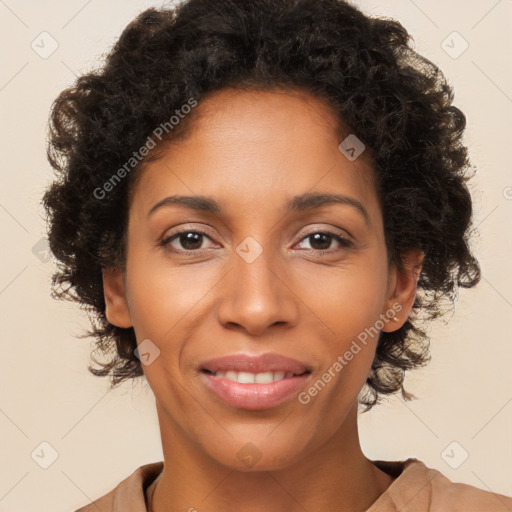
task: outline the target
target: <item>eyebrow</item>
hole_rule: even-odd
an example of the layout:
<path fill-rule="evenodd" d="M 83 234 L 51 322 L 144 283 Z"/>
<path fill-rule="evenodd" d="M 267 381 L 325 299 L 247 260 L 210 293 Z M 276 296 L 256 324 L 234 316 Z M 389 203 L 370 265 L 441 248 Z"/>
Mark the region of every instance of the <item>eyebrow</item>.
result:
<path fill-rule="evenodd" d="M 326 205 L 339 204 L 350 206 L 356 209 L 364 218 L 367 225 L 370 224 L 369 214 L 360 201 L 354 198 L 341 194 L 319 193 L 305 193 L 294 197 L 287 203 L 287 208 L 286 213 L 301 211 L 307 211 L 319 208 Z M 208 212 L 214 214 L 222 214 L 222 207 L 216 200 L 210 197 L 197 195 L 195 196 L 180 196 L 174 195 L 164 198 L 153 206 L 148 213 L 148 218 L 160 208 L 170 206 L 178 206 L 194 210 Z"/>

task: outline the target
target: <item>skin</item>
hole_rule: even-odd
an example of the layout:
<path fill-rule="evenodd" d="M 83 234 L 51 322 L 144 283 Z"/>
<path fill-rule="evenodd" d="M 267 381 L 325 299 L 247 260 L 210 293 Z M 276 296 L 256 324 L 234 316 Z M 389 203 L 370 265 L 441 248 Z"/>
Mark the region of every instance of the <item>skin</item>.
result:
<path fill-rule="evenodd" d="M 341 136 L 336 116 L 323 101 L 301 91 L 244 91 L 223 89 L 202 100 L 194 112 L 193 128 L 188 137 L 165 147 L 159 159 L 146 165 L 134 192 L 129 212 L 127 261 L 126 270 L 106 269 L 103 274 L 107 319 L 117 327 L 133 327 L 139 344 L 148 337 L 160 350 L 160 355 L 143 368 L 156 400 L 164 457 L 164 469 L 157 480 L 150 510 L 161 512 L 184 510 L 213 511 L 234 509 L 245 511 L 365 511 L 389 486 L 394 479 L 374 466 L 361 450 L 357 422 L 357 397 L 366 380 L 375 353 L 377 336 L 369 337 L 367 343 L 307 405 L 293 397 L 279 406 L 258 412 L 228 406 L 209 391 L 203 383 L 198 369 L 205 360 L 234 353 L 259 354 L 274 352 L 308 362 L 313 369 L 304 390 L 320 378 L 363 332 L 395 305 L 401 308 L 397 321 L 387 321 L 382 330 L 390 332 L 403 326 L 414 301 L 423 252 L 414 249 L 405 255 L 406 266 L 400 270 L 388 263 L 381 210 L 368 151 L 352 162 L 337 149 L 350 130 Z M 368 213 L 368 222 L 354 206 L 333 204 L 307 211 L 286 213 L 285 204 L 291 197 L 308 192 L 340 193 L 360 201 Z M 149 209 L 163 198 L 173 195 L 207 195 L 219 201 L 224 212 L 215 214 L 174 206 L 157 209 L 148 219 Z M 235 250 L 250 235 L 263 248 L 261 255 L 249 264 Z M 208 233 L 189 244 L 183 236 L 163 246 L 158 243 L 181 229 Z M 327 232 L 346 236 L 354 244 L 348 249 L 331 237 L 316 242 L 310 235 Z M 237 454 L 243 448 L 257 452 L 262 457 L 249 468 Z"/>

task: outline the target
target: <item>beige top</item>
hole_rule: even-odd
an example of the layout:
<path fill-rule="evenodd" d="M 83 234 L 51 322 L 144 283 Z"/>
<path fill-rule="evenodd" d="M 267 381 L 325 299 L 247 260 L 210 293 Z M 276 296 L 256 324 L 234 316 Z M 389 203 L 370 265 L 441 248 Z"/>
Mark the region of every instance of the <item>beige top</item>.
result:
<path fill-rule="evenodd" d="M 410 458 L 404 461 L 371 461 L 380 469 L 391 475 L 395 479 L 385 492 L 365 512 L 512 512 L 512 498 L 464 484 L 452 482 L 437 470 L 430 468 L 416 458 Z M 147 501 L 146 490 L 162 471 L 164 463 L 161 461 L 140 466 L 128 477 L 117 485 L 112 491 L 88 505 L 82 507 L 74 512 L 147 512 Z"/>

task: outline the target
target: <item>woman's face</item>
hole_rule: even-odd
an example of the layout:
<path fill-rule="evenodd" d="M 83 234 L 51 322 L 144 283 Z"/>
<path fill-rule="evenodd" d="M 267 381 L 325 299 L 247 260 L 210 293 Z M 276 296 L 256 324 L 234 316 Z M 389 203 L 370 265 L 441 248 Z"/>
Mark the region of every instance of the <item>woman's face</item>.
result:
<path fill-rule="evenodd" d="M 200 102 L 193 130 L 186 139 L 167 147 L 161 158 L 147 166 L 136 189 L 130 209 L 125 280 L 105 274 L 108 319 L 117 326 L 134 327 L 145 374 L 156 398 L 163 436 L 172 437 L 227 466 L 248 471 L 257 459 L 256 469 L 282 468 L 318 450 L 342 431 L 345 420 L 356 410 L 358 394 L 366 381 L 374 356 L 379 330 L 394 331 L 404 323 L 414 295 L 415 283 L 388 267 L 382 217 L 367 153 L 352 160 L 340 151 L 335 118 L 324 103 L 308 95 L 279 92 L 247 92 L 225 89 Z M 265 354 L 279 355 L 302 362 L 294 371 L 277 359 L 274 366 L 248 366 L 241 380 L 258 373 L 260 382 L 284 376 L 259 370 L 285 368 L 285 378 L 277 383 L 237 383 L 230 379 L 240 378 L 235 372 L 225 376 L 207 374 L 208 361 L 234 355 L 239 360 Z M 170 196 L 200 196 L 219 206 L 214 212 L 201 201 L 171 202 L 152 208 Z M 216 369 L 234 372 L 243 368 L 231 360 Z M 326 194 L 343 196 L 337 200 L 325 201 Z M 389 321 L 395 312 L 400 321 Z"/>

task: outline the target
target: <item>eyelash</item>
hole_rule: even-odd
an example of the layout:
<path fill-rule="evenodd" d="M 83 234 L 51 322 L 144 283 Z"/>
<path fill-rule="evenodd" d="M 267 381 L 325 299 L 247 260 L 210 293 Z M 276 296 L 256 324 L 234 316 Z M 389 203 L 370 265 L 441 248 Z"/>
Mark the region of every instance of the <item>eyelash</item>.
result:
<path fill-rule="evenodd" d="M 206 232 L 199 230 L 185 229 L 174 233 L 170 236 L 163 239 L 160 243 L 165 249 L 171 252 L 187 255 L 197 254 L 207 249 L 185 250 L 177 250 L 173 248 L 170 248 L 170 242 L 184 234 L 192 233 L 204 236 L 210 238 Z M 345 249 L 349 249 L 353 247 L 353 243 L 346 238 L 336 233 L 328 231 L 314 231 L 304 236 L 300 241 L 304 240 L 311 237 L 316 234 L 321 234 L 330 236 L 334 239 Z M 310 251 L 327 254 L 336 252 L 336 250 L 305 249 L 306 251 Z"/>

